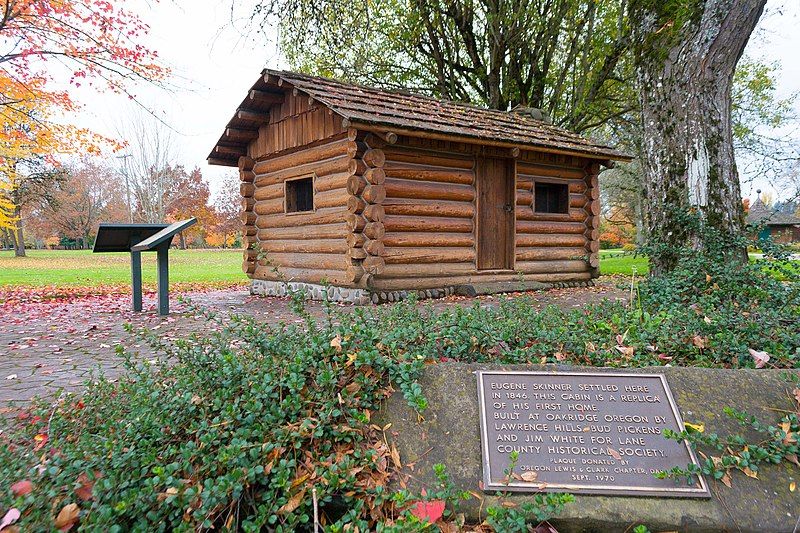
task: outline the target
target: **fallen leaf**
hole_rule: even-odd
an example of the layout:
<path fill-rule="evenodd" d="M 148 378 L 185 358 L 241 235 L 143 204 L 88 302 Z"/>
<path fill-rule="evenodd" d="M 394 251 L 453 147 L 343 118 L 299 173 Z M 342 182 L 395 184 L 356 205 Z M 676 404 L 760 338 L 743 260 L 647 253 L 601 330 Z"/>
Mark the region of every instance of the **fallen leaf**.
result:
<path fill-rule="evenodd" d="M 621 460 L 622 458 L 620 454 L 617 451 L 610 447 L 608 447 L 607 450 L 609 454 L 617 460 Z"/>
<path fill-rule="evenodd" d="M 396 467 L 397 468 L 402 468 L 402 465 L 399 453 L 395 445 L 393 444 L 392 444 L 390 449 L 390 453 L 392 461 Z"/>
<path fill-rule="evenodd" d="M 338 335 L 331 340 L 330 345 L 331 347 L 335 348 L 337 352 L 341 351 L 342 347 L 341 341 L 342 341 L 341 337 Z"/>
<path fill-rule="evenodd" d="M 536 472 L 529 471 L 522 473 L 520 477 L 523 481 L 530 482 L 534 482 L 536 481 L 538 477 L 538 473 Z"/>
<path fill-rule="evenodd" d="M 741 470 L 747 475 L 747 476 L 755 479 L 758 479 L 757 473 L 749 468 L 750 467 L 746 467 Z"/>
<path fill-rule="evenodd" d="M 634 354 L 635 348 L 633 347 L 619 345 L 615 347 L 620 353 L 626 357 L 631 358 Z"/>
<path fill-rule="evenodd" d="M 80 511 L 76 503 L 71 503 L 63 507 L 56 518 L 55 523 L 56 528 L 63 532 L 68 531 L 77 523 Z"/>
<path fill-rule="evenodd" d="M 796 482 L 792 481 L 789 486 L 790 493 L 791 492 L 795 492 L 796 488 Z"/>
<path fill-rule="evenodd" d="M 684 426 L 687 428 L 699 433 L 703 433 L 704 431 L 704 424 L 694 424 L 686 422 L 685 421 Z"/>
<path fill-rule="evenodd" d="M 557 361 L 564 361 L 567 357 L 564 353 L 560 352 L 556 352 L 554 355 Z"/>
<path fill-rule="evenodd" d="M 36 444 L 33 450 L 36 451 L 40 450 L 47 442 L 48 438 L 47 434 L 41 434 L 41 433 L 34 436 L 34 441 Z"/>
<path fill-rule="evenodd" d="M 293 495 L 286 504 L 281 507 L 277 512 L 281 514 L 286 514 L 291 513 L 297 509 L 303 501 L 305 494 L 306 490 L 301 490 Z"/>
<path fill-rule="evenodd" d="M 411 513 L 422 521 L 426 521 L 433 523 L 440 519 L 445 509 L 445 504 L 444 500 L 431 500 L 429 501 L 418 501 L 411 510 Z"/>
<path fill-rule="evenodd" d="M 708 345 L 708 338 L 697 335 L 694 335 L 692 339 L 692 344 L 696 347 L 700 349 L 705 349 Z"/>
<path fill-rule="evenodd" d="M 88 479 L 90 477 L 85 473 L 81 473 L 77 478 L 76 482 L 80 485 L 74 492 L 81 500 L 86 501 L 91 500 L 93 496 L 92 493 L 94 484 L 94 480 L 102 476 L 95 474 L 94 479 Z"/>
<path fill-rule="evenodd" d="M 726 485 L 728 488 L 732 488 L 731 480 L 731 476 L 727 473 L 725 473 L 721 479 L 722 483 Z"/>
<path fill-rule="evenodd" d="M 27 480 L 21 480 L 11 485 L 11 491 L 14 496 L 22 496 L 30 493 L 33 489 L 33 485 L 31 481 Z"/>
<path fill-rule="evenodd" d="M 20 518 L 21 514 L 19 510 L 15 508 L 11 508 L 3 517 L 0 521 L 0 531 L 4 530 L 9 526 L 13 524 Z"/>
<path fill-rule="evenodd" d="M 757 351 L 749 348 L 749 352 L 755 361 L 755 368 L 763 368 L 770 359 L 770 355 L 764 351 Z"/>

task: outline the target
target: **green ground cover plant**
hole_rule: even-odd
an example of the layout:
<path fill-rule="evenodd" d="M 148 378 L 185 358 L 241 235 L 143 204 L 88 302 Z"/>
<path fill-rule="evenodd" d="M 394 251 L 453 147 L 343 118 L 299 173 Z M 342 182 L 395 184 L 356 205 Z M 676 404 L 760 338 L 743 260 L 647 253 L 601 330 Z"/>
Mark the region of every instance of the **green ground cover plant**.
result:
<path fill-rule="evenodd" d="M 326 531 L 432 531 L 432 522 L 502 531 L 521 531 L 557 513 L 571 501 L 568 495 L 542 497 L 539 505 L 523 509 L 485 509 L 483 524 L 462 524 L 457 504 L 464 496 L 447 483 L 446 473 L 437 471 L 441 486 L 419 496 L 391 490 L 389 483 L 402 461 L 373 415 L 387 396 L 397 390 L 423 417 L 428 401 L 417 380 L 425 365 L 454 361 L 505 363 L 550 363 L 622 367 L 672 365 L 736 368 L 798 368 L 800 357 L 800 282 L 782 250 L 765 248 L 767 259 L 742 263 L 725 261 L 731 249 L 730 239 L 711 235 L 704 250 L 680 250 L 676 272 L 662 278 L 642 281 L 632 287 L 629 302 L 608 302 L 570 310 L 548 307 L 538 311 L 529 298 L 504 299 L 496 308 L 476 304 L 439 311 L 411 300 L 390 306 L 364 307 L 345 314 L 330 304 L 323 319 L 315 319 L 303 308 L 303 294 L 294 294 L 293 305 L 303 322 L 270 326 L 246 317 L 232 317 L 220 331 L 183 339 L 172 345 L 161 344 L 157 336 L 142 333 L 157 347 L 164 363 L 135 363 L 128 358 L 128 376 L 117 384 L 98 377 L 82 396 L 39 401 L 0 435 L 0 509 L 19 509 L 22 530 L 43 530 L 65 527 L 113 531 L 270 530 L 279 531 L 312 530 L 315 513 Z M 763 267 L 783 274 L 780 280 Z"/>

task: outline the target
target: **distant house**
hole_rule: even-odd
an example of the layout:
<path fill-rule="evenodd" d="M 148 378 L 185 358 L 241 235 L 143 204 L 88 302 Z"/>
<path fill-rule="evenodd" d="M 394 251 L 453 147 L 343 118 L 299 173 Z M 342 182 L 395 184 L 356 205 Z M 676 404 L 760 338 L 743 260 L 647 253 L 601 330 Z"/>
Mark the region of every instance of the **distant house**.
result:
<path fill-rule="evenodd" d="M 787 243 L 800 242 L 800 218 L 792 214 L 774 210 L 765 205 L 761 198 L 759 189 L 757 199 L 750 208 L 747 215 L 746 220 L 748 224 L 765 226 L 759 231 L 759 239 L 765 239 L 770 236 L 774 242 Z"/>
<path fill-rule="evenodd" d="M 244 266 L 255 293 L 280 294 L 280 278 L 305 285 L 314 297 L 321 295 L 323 281 L 331 285 L 328 292 L 334 299 L 360 302 L 394 300 L 412 291 L 424 296 L 448 294 L 456 287 L 480 286 L 480 292 L 499 292 L 526 282 L 583 283 L 598 275 L 599 169 L 629 157 L 615 150 L 545 122 L 542 113 L 526 107 L 507 112 L 425 97 L 401 91 L 387 91 L 294 73 L 264 70 L 234 113 L 208 158 L 209 164 L 238 166 L 242 183 L 244 233 L 246 245 Z"/>

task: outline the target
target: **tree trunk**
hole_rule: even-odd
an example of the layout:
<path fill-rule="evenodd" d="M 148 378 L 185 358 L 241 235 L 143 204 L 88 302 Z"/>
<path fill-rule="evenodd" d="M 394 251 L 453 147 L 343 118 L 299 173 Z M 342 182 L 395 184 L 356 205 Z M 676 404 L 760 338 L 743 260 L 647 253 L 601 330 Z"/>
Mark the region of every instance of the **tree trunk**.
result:
<path fill-rule="evenodd" d="M 186 249 L 186 245 L 185 238 L 184 234 L 182 232 L 180 233 L 179 234 L 179 247 L 181 250 L 185 250 Z"/>
<path fill-rule="evenodd" d="M 676 249 L 687 246 L 703 247 L 702 236 L 689 232 L 680 214 L 692 210 L 698 212 L 706 224 L 727 235 L 741 235 L 744 223 L 740 186 L 733 151 L 731 116 L 731 86 L 736 65 L 767 0 L 666 0 L 659 2 L 635 0 L 632 18 L 639 46 L 635 62 L 642 109 L 645 182 L 645 198 L 644 213 L 650 239 L 660 246 L 650 259 L 652 272 L 657 275 L 673 269 L 677 261 Z M 746 250 L 733 250 L 728 259 L 732 261 L 746 260 Z M 676 3 L 693 5 L 676 9 Z"/>
<path fill-rule="evenodd" d="M 15 223 L 15 228 L 12 229 L 11 232 L 15 239 L 15 257 L 26 257 L 25 249 L 25 245 L 23 227 L 23 223 L 21 215 L 21 209 L 17 206 L 14 211 Z"/>

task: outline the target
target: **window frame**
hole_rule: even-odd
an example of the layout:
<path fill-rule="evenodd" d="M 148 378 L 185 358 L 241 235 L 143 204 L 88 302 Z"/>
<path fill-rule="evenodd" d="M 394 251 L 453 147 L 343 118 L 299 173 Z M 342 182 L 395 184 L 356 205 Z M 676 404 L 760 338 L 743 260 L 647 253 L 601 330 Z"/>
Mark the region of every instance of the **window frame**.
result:
<path fill-rule="evenodd" d="M 284 191 L 283 199 L 284 215 L 298 215 L 316 212 L 316 193 L 315 189 L 316 183 L 316 174 L 311 174 L 292 178 L 284 179 L 283 186 Z M 311 202 L 312 206 L 310 210 L 302 210 L 288 211 L 288 199 L 289 182 L 293 182 L 303 180 L 307 180 L 311 179 Z"/>
<path fill-rule="evenodd" d="M 561 217 L 570 217 L 570 200 L 569 183 L 563 180 L 553 179 L 543 179 L 535 178 L 532 183 L 531 194 L 532 192 L 531 203 L 531 210 L 535 215 Z M 556 211 L 552 212 L 548 211 L 536 211 L 536 190 L 537 184 L 548 185 L 552 185 L 565 187 L 566 191 L 566 211 Z"/>

